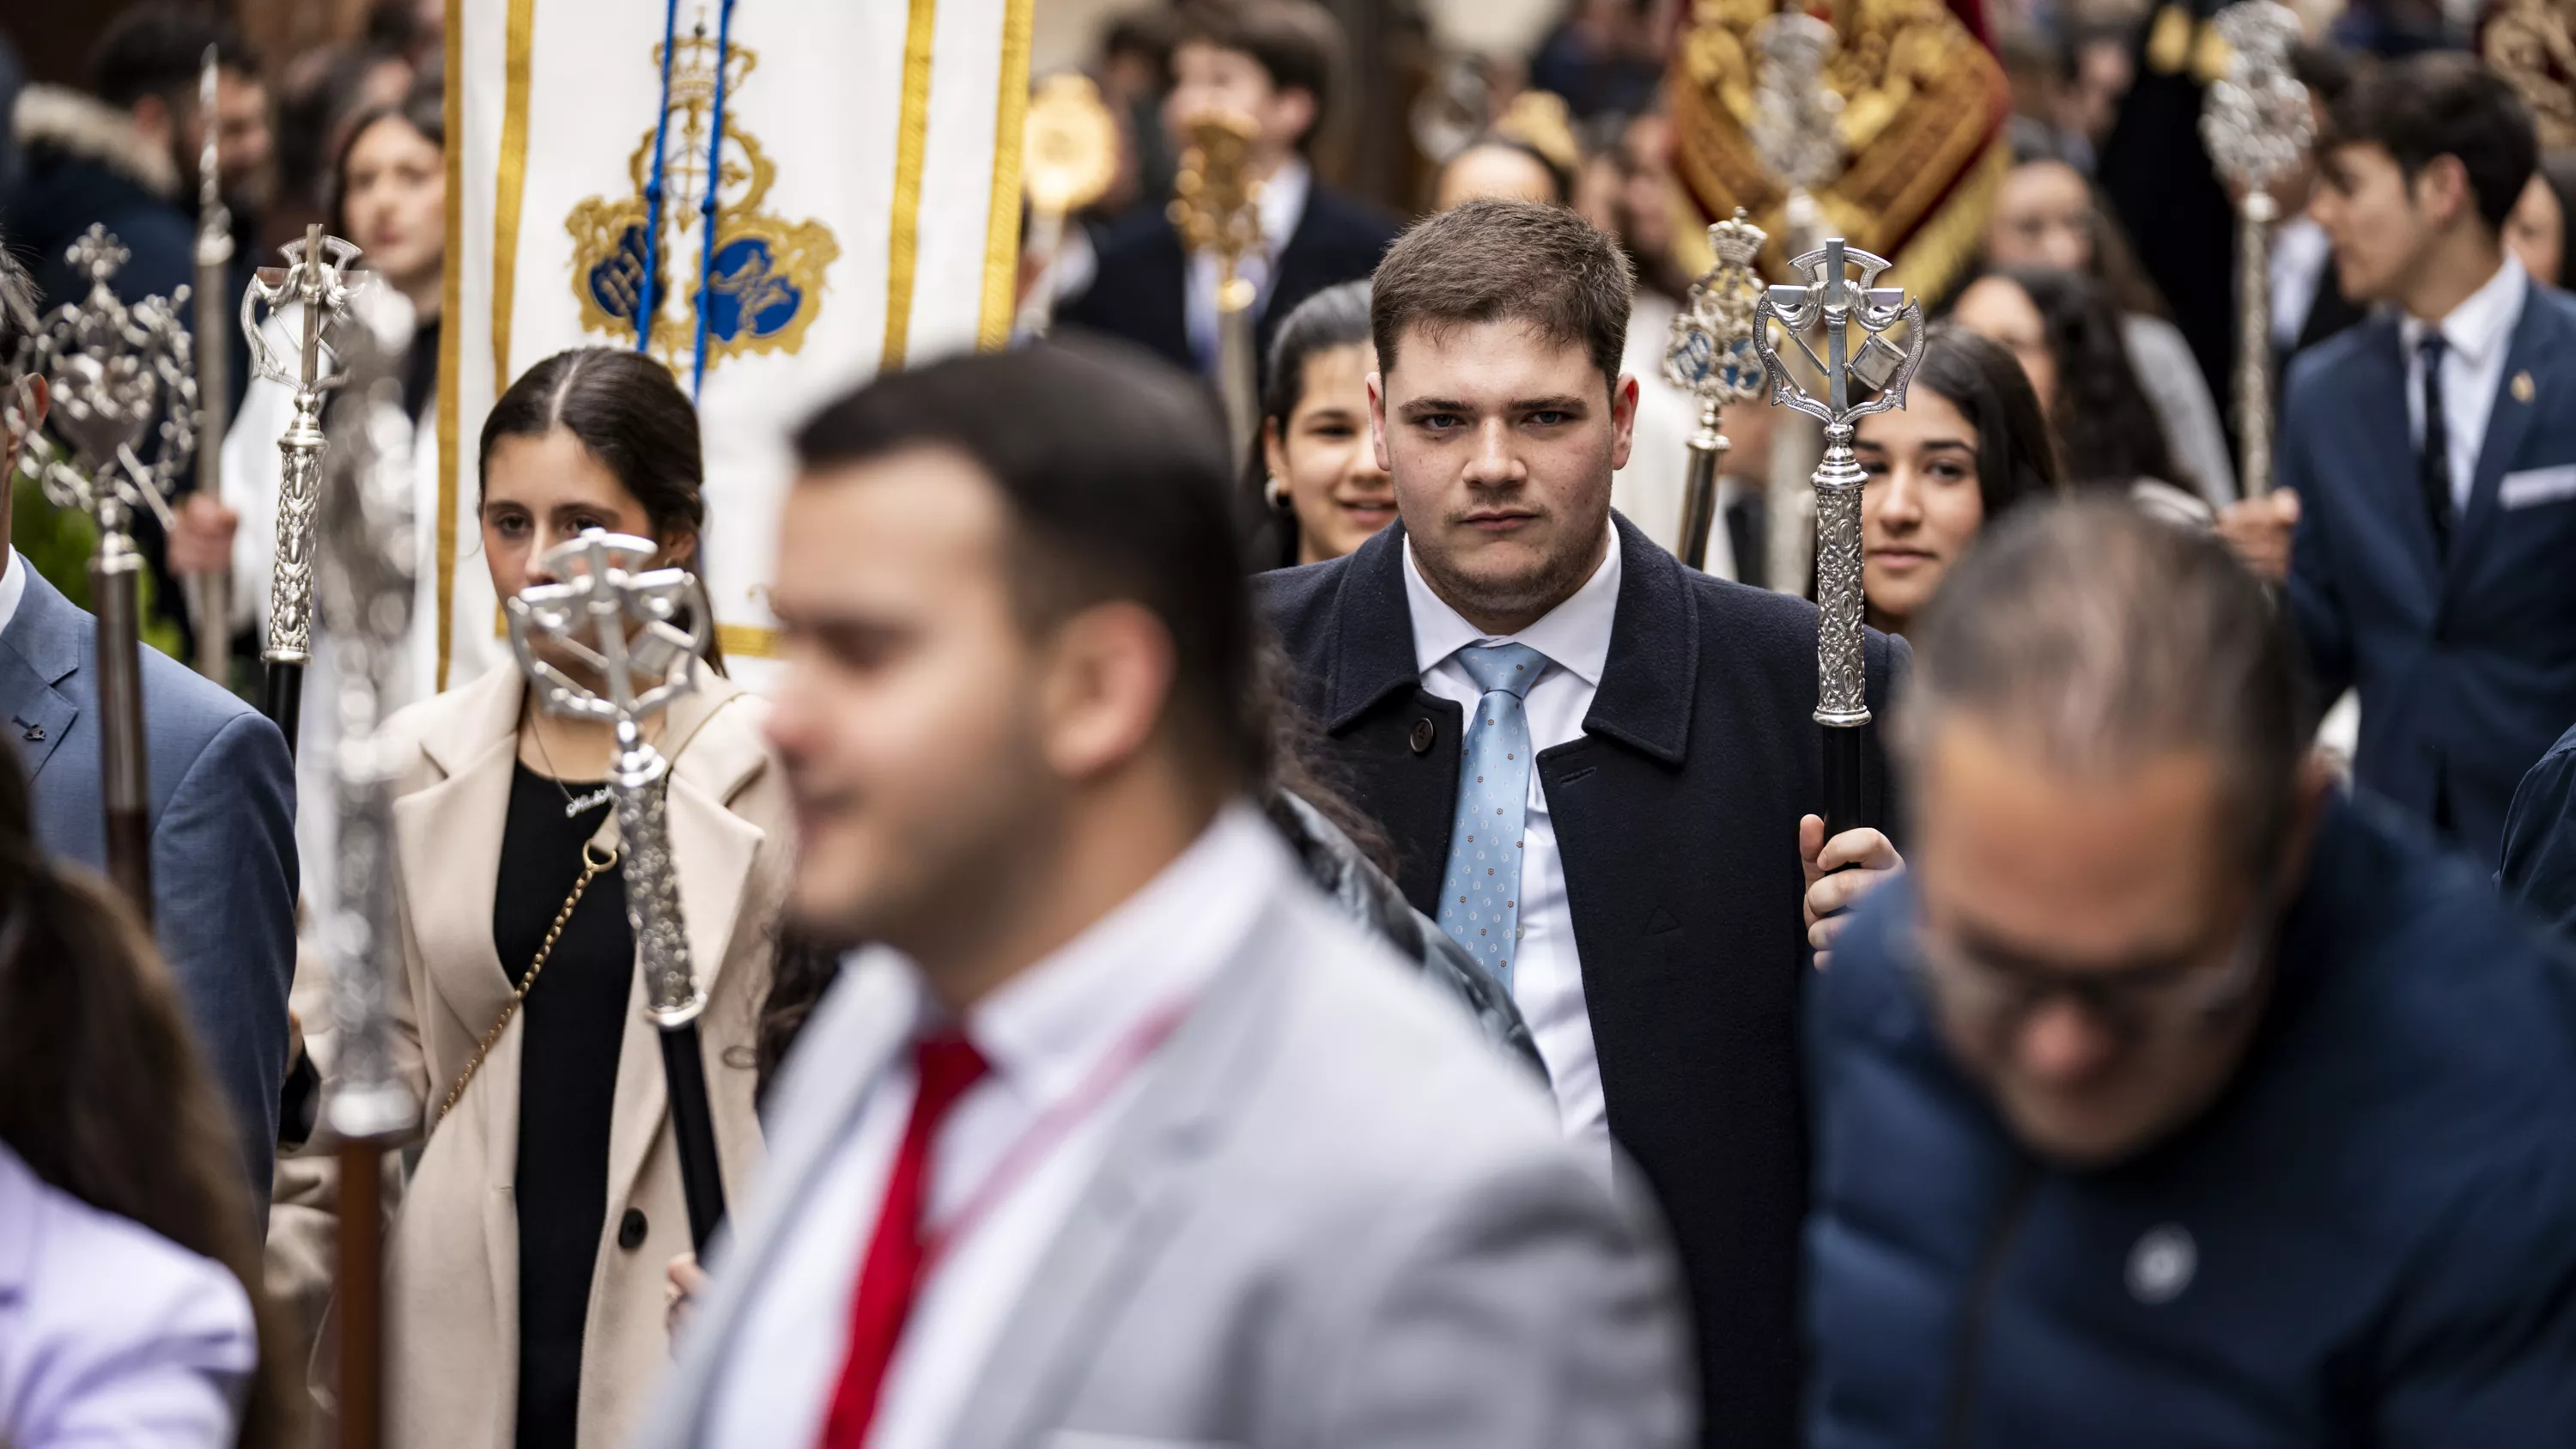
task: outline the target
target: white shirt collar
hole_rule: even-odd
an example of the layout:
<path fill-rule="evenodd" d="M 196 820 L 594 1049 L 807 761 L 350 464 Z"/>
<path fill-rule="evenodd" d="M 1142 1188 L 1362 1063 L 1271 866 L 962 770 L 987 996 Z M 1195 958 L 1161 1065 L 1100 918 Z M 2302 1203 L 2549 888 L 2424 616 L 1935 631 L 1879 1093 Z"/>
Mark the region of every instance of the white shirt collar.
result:
<path fill-rule="evenodd" d="M 971 1009 L 966 1033 L 998 1079 L 1036 1104 L 1050 1103 L 1072 1093 L 1108 1052 L 1155 1013 L 1195 995 L 1232 959 L 1262 906 L 1296 870 L 1276 832 L 1252 805 L 1240 802 L 1227 806 L 1186 850 L 1150 882 L 1052 954 L 1010 980 Z M 898 953 L 878 946 L 864 953 L 898 961 L 925 1028 L 940 1015 L 916 968 Z"/>
<path fill-rule="evenodd" d="M 2506 344 L 2527 300 L 2530 277 L 2509 249 L 2496 273 L 2441 320 L 2439 329 L 2447 348 L 2473 367 L 2481 365 Z M 2402 322 L 2401 331 L 2410 359 L 2428 330 L 2428 324 L 2410 316 Z"/>
<path fill-rule="evenodd" d="M 1303 159 L 1292 155 L 1268 179 L 1258 193 L 1256 204 L 1263 230 L 1263 242 L 1268 255 L 1274 258 L 1283 252 L 1301 219 L 1311 187 L 1311 171 Z"/>
<path fill-rule="evenodd" d="M 1524 630 L 1509 636 L 1489 635 L 1472 624 L 1433 591 L 1419 571 L 1408 535 L 1403 541 L 1404 576 L 1419 672 L 1426 673 L 1463 647 L 1485 642 L 1515 642 L 1528 645 L 1597 690 L 1606 665 L 1622 571 L 1620 541 L 1613 527 L 1604 560 L 1578 590 Z"/>
<path fill-rule="evenodd" d="M 0 630 L 4 630 L 11 623 L 23 600 L 26 591 L 29 566 L 23 556 L 12 548 L 5 552 L 6 573 L 0 573 Z"/>

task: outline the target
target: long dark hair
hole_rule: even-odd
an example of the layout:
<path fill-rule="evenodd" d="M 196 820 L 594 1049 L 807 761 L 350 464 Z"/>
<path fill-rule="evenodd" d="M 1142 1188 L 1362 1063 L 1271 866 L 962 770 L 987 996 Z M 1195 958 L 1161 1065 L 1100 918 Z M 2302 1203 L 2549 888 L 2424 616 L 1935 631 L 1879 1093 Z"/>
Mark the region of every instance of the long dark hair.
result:
<path fill-rule="evenodd" d="M 1305 398 L 1307 361 L 1316 353 L 1371 341 L 1370 283 L 1364 279 L 1330 287 L 1310 295 L 1289 314 L 1273 337 L 1261 399 L 1261 419 L 1252 442 L 1245 476 L 1253 524 L 1249 553 L 1257 568 L 1292 567 L 1300 557 L 1301 537 L 1293 507 L 1274 506 L 1268 499 L 1264 438 L 1274 425 L 1285 440 L 1290 417 Z"/>
<path fill-rule="evenodd" d="M 695 539 L 690 567 L 705 584 L 706 507 L 699 421 L 694 406 L 664 365 L 639 352 L 620 348 L 592 347 L 563 351 L 536 364 L 514 382 L 487 414 L 479 442 L 478 478 L 487 478 L 491 455 L 499 440 L 514 437 L 541 438 L 560 428 L 570 433 L 637 501 L 658 533 L 685 528 Z M 726 671 L 721 648 L 711 629 L 705 658 L 720 675 Z"/>
<path fill-rule="evenodd" d="M 246 1449 L 281 1449 L 295 1434 L 296 1374 L 282 1317 L 267 1300 L 253 1209 L 224 1101 L 202 1069 L 171 979 L 145 929 L 103 882 L 76 868 L 58 870 L 32 838 L 29 787 L 14 756 L 0 759 L 0 968 L 0 1137 L 41 1181 L 101 1211 L 129 1220 L 192 1253 L 219 1262 L 239 1279 L 253 1306 L 259 1347 L 237 1442 Z"/>
<path fill-rule="evenodd" d="M 2038 312 L 2059 378 L 2051 414 L 2063 453 L 2064 473 L 2075 484 L 2112 486 L 2124 491 L 2141 478 L 2151 478 L 2194 492 L 2198 480 L 2187 475 L 2173 457 L 2161 423 L 2130 361 L 2119 316 L 2099 282 L 2076 273 L 2016 266 L 1992 273 L 2022 290 Z"/>
<path fill-rule="evenodd" d="M 1976 431 L 1978 475 L 1982 509 L 1981 532 L 2027 500 L 2057 493 L 2062 480 L 2049 428 L 2025 373 L 2011 352 L 1995 342 L 1945 322 L 1932 326 L 1911 389 L 1936 394 L 1958 409 Z"/>
<path fill-rule="evenodd" d="M 345 210 L 349 160 L 360 137 L 379 122 L 395 118 L 443 151 L 446 143 L 442 80 L 435 71 L 420 78 L 399 102 L 372 107 L 356 117 L 346 130 L 325 182 L 329 224 L 332 234 L 345 237 L 351 234 Z"/>

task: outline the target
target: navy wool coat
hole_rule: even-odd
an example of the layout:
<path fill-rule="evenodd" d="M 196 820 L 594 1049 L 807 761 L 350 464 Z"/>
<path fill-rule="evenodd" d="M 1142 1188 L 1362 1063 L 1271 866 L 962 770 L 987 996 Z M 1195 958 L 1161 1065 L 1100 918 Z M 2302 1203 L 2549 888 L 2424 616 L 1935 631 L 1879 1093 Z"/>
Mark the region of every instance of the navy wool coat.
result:
<path fill-rule="evenodd" d="M 1576 942 L 1612 1136 L 1659 1203 L 1675 1239 L 1696 1321 L 1706 1443 L 1739 1446 L 1793 1445 L 1800 1366 L 1794 1325 L 1799 1224 L 1806 1205 L 1806 1133 L 1799 1061 L 1800 990 L 1807 968 L 1796 824 L 1822 801 L 1814 605 L 1692 571 L 1614 514 L 1623 570 L 1605 671 L 1580 739 L 1541 751 L 1535 760 L 1560 843 Z M 1402 573 L 1403 528 L 1393 524 L 1346 558 L 1257 577 L 1256 602 L 1296 665 L 1298 702 L 1323 733 L 1323 763 L 1385 831 L 1399 854 L 1399 883 L 1416 907 L 1432 915 L 1449 845 L 1461 750 L 1462 710 L 1421 688 Z M 1903 644 L 1872 631 L 1865 636 L 1868 703 L 1881 713 L 1910 656 Z M 1871 799 L 1888 797 L 1885 759 L 1873 741 L 1868 760 Z"/>

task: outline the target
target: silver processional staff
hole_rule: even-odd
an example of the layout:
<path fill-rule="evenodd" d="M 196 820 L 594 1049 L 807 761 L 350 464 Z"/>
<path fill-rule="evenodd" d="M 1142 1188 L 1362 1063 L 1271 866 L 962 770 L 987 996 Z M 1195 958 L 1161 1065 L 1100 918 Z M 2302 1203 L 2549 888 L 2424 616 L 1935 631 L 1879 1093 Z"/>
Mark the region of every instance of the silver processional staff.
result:
<path fill-rule="evenodd" d="M 670 763 L 642 734 L 645 722 L 698 684 L 694 668 L 712 633 L 712 610 L 696 577 L 680 567 L 648 568 L 658 549 L 649 539 L 592 530 L 545 552 L 540 566 L 563 582 L 531 586 L 506 603 L 511 647 L 541 706 L 550 712 L 609 723 L 615 734 L 615 755 L 609 778 L 620 835 L 628 917 L 644 981 L 646 1009 L 660 1036 L 675 1139 L 694 1246 L 702 1253 L 726 1210 L 697 1024 L 706 1000 L 694 974 L 668 836 L 665 799 Z M 547 657 L 553 651 L 578 663 L 590 679 L 578 678 Z"/>
<path fill-rule="evenodd" d="M 149 509 L 167 530 L 173 522 L 166 499 L 195 452 L 197 405 L 190 336 L 178 317 L 189 290 L 126 305 L 109 284 L 131 254 L 100 226 L 93 226 L 66 251 L 67 260 L 91 283 L 85 299 L 52 312 L 22 346 L 20 372 L 45 379 L 52 403 L 42 428 L 22 412 L 24 389 L 5 399 L 8 431 L 20 439 L 19 468 L 37 481 L 53 506 L 81 511 L 94 524 L 98 538 L 89 566 L 99 680 L 101 785 L 108 873 L 147 922 L 152 918 L 148 772 L 141 678 L 138 580 L 145 563 L 129 532 L 134 509 Z"/>
<path fill-rule="evenodd" d="M 1707 545 L 1716 513 L 1716 471 L 1729 443 L 1720 430 L 1723 405 L 1754 400 L 1764 392 L 1765 376 L 1753 333 L 1762 287 L 1754 267 L 1767 237 L 1739 207 L 1732 218 L 1707 228 L 1716 263 L 1692 285 L 1686 302 L 1671 324 L 1663 367 L 1666 380 L 1700 402 L 1699 426 L 1688 442 L 1689 457 L 1679 542 L 1683 563 L 1705 570 Z"/>
<path fill-rule="evenodd" d="M 2237 195 L 2238 220 L 2239 304 L 2235 415 L 2240 441 L 2240 480 L 2245 497 L 2257 497 L 2270 490 L 2272 470 L 2272 371 L 2269 288 L 2270 242 L 2278 206 L 2269 188 L 2296 171 L 2313 141 L 2314 117 L 2307 90 L 2290 72 L 2290 54 L 2303 33 L 2296 12 L 2272 0 L 2242 0 L 2219 11 L 2213 24 L 2232 52 L 2223 75 L 2209 86 L 2201 122 L 2204 141 L 2219 175 Z"/>
<path fill-rule="evenodd" d="M 1772 401 L 1822 421 L 1825 452 L 1811 479 L 1816 503 L 1819 704 L 1814 717 L 1824 728 L 1823 776 L 1826 838 L 1868 824 L 1863 796 L 1865 730 L 1872 720 L 1865 694 L 1861 518 L 1864 477 L 1852 449 L 1857 419 L 1901 407 L 1925 342 L 1921 308 L 1899 289 L 1872 286 L 1891 263 L 1834 237 L 1791 263 L 1805 281 L 1769 286 L 1758 307 L 1755 342 L 1773 385 Z M 1795 346 L 1828 387 L 1824 398 L 1811 394 L 1781 365 L 1780 338 Z M 1901 344 L 1886 335 L 1904 327 Z M 1861 335 L 1856 353 L 1851 336 L 1855 327 Z M 1823 343 L 1822 353 L 1808 339 L 1812 333 Z"/>
<path fill-rule="evenodd" d="M 291 753 L 298 745 L 302 679 L 312 648 L 315 516 L 325 439 L 320 416 L 325 396 L 340 383 L 326 356 L 328 336 L 347 313 L 353 292 L 374 280 L 372 275 L 348 270 L 359 249 L 313 225 L 304 238 L 281 248 L 287 266 L 261 269 L 242 299 L 240 321 L 249 342 L 255 374 L 294 389 L 290 422 L 279 438 L 280 470 L 263 703 L 264 713 L 283 730 Z M 262 308 L 271 316 L 292 304 L 301 304 L 300 346 L 292 360 L 278 356 L 262 328 Z"/>

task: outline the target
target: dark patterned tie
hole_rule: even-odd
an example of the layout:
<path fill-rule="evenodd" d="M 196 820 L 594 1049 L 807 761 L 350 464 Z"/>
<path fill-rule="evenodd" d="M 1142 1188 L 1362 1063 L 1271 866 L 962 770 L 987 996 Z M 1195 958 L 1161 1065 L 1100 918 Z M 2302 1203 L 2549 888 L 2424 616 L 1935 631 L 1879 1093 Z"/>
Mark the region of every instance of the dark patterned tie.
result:
<path fill-rule="evenodd" d="M 2417 344 L 2421 363 L 2424 424 L 2418 472 L 2437 558 L 2446 560 L 2454 523 L 2453 489 L 2440 372 L 2446 346 L 2443 336 L 2437 331 L 2427 333 Z"/>

